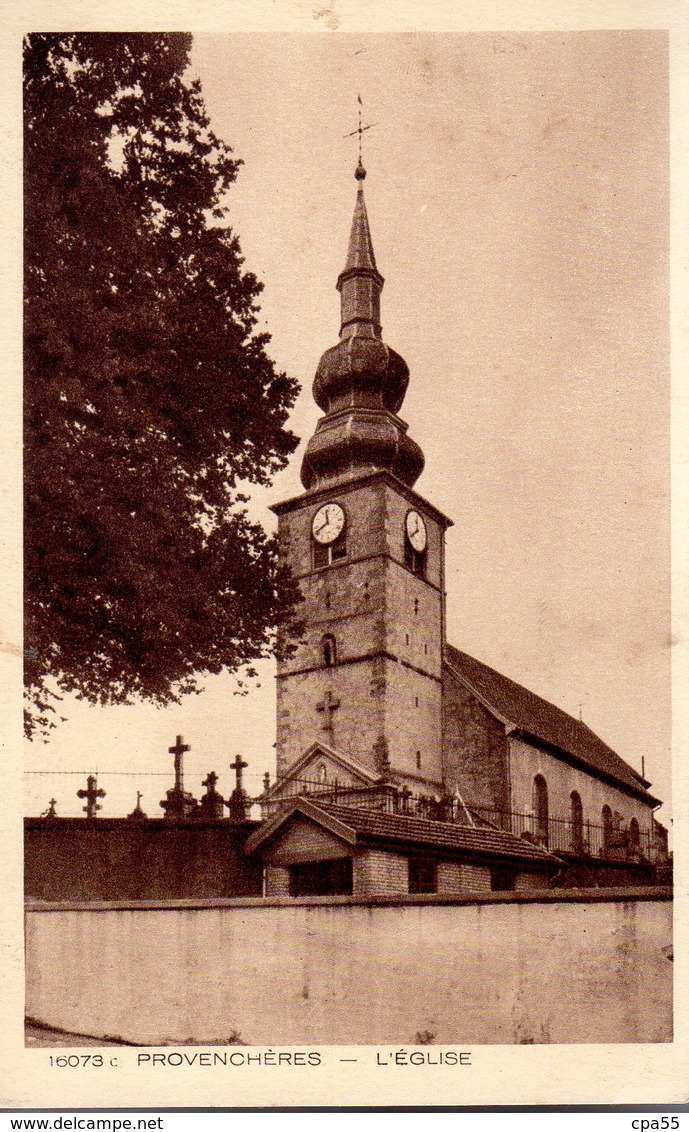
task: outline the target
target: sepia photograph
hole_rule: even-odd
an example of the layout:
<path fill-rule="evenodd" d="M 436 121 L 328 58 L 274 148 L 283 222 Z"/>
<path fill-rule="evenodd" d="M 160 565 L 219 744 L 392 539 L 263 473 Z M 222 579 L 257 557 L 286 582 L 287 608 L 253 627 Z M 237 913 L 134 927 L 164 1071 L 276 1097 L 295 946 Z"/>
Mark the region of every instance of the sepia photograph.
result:
<path fill-rule="evenodd" d="M 340 1068 L 355 1070 L 374 1046 L 377 1066 L 469 1067 L 480 1048 L 673 1045 L 673 901 L 670 280 L 670 43 L 667 29 L 345 31 L 334 7 L 312 12 L 313 31 L 28 30 L 21 36 L 23 103 L 24 909 L 25 1050 L 125 1052 L 143 1071 L 191 1064 L 197 1046 L 219 1067 L 247 1067 L 249 1055 L 294 1071 L 319 1066 L 329 1047 L 348 1047 Z"/>

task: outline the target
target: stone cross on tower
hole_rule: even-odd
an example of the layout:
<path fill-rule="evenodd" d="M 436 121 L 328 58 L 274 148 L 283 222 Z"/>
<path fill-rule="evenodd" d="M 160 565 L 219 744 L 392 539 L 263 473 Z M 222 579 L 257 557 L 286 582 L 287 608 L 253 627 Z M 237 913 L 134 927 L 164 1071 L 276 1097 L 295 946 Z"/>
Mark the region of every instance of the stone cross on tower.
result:
<path fill-rule="evenodd" d="M 97 803 L 97 798 L 104 798 L 106 794 L 105 790 L 97 788 L 97 779 L 95 775 L 89 775 L 87 778 L 87 790 L 81 789 L 77 791 L 77 796 L 82 799 L 86 799 L 87 805 L 83 808 L 88 819 L 95 819 L 98 811 L 103 807 Z"/>
<path fill-rule="evenodd" d="M 328 734 L 331 745 L 334 741 L 334 735 L 333 714 L 340 706 L 340 701 L 328 690 L 321 701 L 316 706 L 316 710 L 324 716 L 322 728 Z"/>

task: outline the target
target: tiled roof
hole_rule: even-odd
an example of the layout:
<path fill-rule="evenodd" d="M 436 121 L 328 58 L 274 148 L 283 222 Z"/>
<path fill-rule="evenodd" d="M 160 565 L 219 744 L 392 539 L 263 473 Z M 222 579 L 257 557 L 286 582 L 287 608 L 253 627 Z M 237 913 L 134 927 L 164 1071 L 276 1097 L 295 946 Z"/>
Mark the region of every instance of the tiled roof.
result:
<path fill-rule="evenodd" d="M 480 855 L 505 858 L 515 858 L 547 865 L 558 863 L 552 855 L 540 847 L 506 831 L 482 827 L 475 827 L 408 816 L 390 814 L 371 809 L 332 805 L 321 800 L 316 803 L 308 799 L 311 807 L 335 818 L 356 832 L 357 840 L 370 838 L 400 841 L 411 845 L 450 849 Z"/>
<path fill-rule="evenodd" d="M 643 778 L 582 722 L 481 662 L 447 644 L 446 659 L 450 668 L 471 687 L 488 706 L 519 729 L 544 742 L 570 754 L 589 766 L 644 796 L 651 802 L 657 801 L 645 790 Z"/>

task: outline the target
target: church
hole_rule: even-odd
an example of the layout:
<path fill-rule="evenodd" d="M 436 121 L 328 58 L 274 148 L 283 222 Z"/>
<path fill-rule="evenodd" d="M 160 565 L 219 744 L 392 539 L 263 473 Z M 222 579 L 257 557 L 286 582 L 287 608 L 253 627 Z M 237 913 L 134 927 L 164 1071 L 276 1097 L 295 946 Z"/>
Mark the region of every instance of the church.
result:
<path fill-rule="evenodd" d="M 653 815 L 660 803 L 647 781 L 583 723 L 449 643 L 446 635 L 444 536 L 452 521 L 414 490 L 425 458 L 400 415 L 410 376 L 406 363 L 382 340 L 380 297 L 384 282 L 376 264 L 363 191 L 365 172 L 359 160 L 357 195 L 346 261 L 336 285 L 341 297 L 340 338 L 320 359 L 312 389 L 322 414 L 305 452 L 301 470 L 303 494 L 275 505 L 280 553 L 299 583 L 301 636 L 280 652 L 277 671 L 277 774 L 272 786 L 266 773 L 262 796 L 252 799 L 242 786 L 243 759 L 235 759 L 236 787 L 227 801 L 218 791 L 215 771 L 208 772 L 200 802 L 184 787 L 183 756 L 190 746 L 176 737 L 174 786 L 160 803 L 164 816 L 147 816 L 138 803 L 127 818 L 98 817 L 103 792 L 94 773 L 78 796 L 86 800 L 85 818 L 58 818 L 54 798 L 42 817 L 26 819 L 26 895 L 39 900 L 175 899 L 197 897 L 368 897 L 471 896 L 557 887 L 622 888 L 669 882 L 667 832 Z M 262 820 L 251 817 L 258 802 Z"/>
<path fill-rule="evenodd" d="M 589 885 L 629 883 L 637 868 L 653 860 L 664 832 L 653 815 L 660 802 L 649 791 L 650 784 L 580 721 L 448 643 L 446 636 L 444 539 L 451 520 L 413 489 L 424 466 L 424 455 L 399 415 L 410 378 L 406 362 L 383 341 L 381 323 L 382 276 L 376 264 L 363 190 L 366 173 L 360 160 L 355 173 L 358 187 L 346 262 L 336 284 L 341 298 L 340 338 L 319 360 L 312 393 L 322 415 L 307 446 L 301 470 L 304 493 L 276 505 L 280 551 L 302 588 L 304 633 L 277 671 L 277 780 L 260 798 L 264 822 L 249 836 L 245 850 L 263 861 L 265 895 L 377 894 L 509 890 L 573 883 Z"/>

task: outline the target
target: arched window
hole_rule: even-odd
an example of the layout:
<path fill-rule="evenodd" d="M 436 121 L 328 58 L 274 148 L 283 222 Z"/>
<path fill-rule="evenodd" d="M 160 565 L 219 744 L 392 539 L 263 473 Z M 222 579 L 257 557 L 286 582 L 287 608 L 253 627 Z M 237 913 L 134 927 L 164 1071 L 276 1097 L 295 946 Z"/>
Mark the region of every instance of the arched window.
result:
<path fill-rule="evenodd" d="M 576 853 L 581 853 L 584 847 L 583 824 L 583 808 L 581 798 L 577 791 L 572 791 L 570 797 L 571 843 L 572 850 Z"/>
<path fill-rule="evenodd" d="M 631 818 L 629 825 L 629 836 L 630 846 L 634 848 L 638 848 L 640 844 L 640 829 L 639 824 L 636 818 Z"/>
<path fill-rule="evenodd" d="M 333 634 L 327 634 L 322 639 L 321 645 L 324 667 L 331 667 L 335 665 L 337 661 L 336 652 L 336 643 Z"/>
<path fill-rule="evenodd" d="M 609 849 L 612 838 L 613 825 L 612 812 L 609 806 L 605 805 L 602 810 L 603 838 L 603 850 Z"/>
<path fill-rule="evenodd" d="M 538 840 L 547 846 L 548 839 L 548 794 L 546 780 L 541 774 L 535 776 L 533 786 L 533 809 L 535 820 L 535 833 Z"/>

